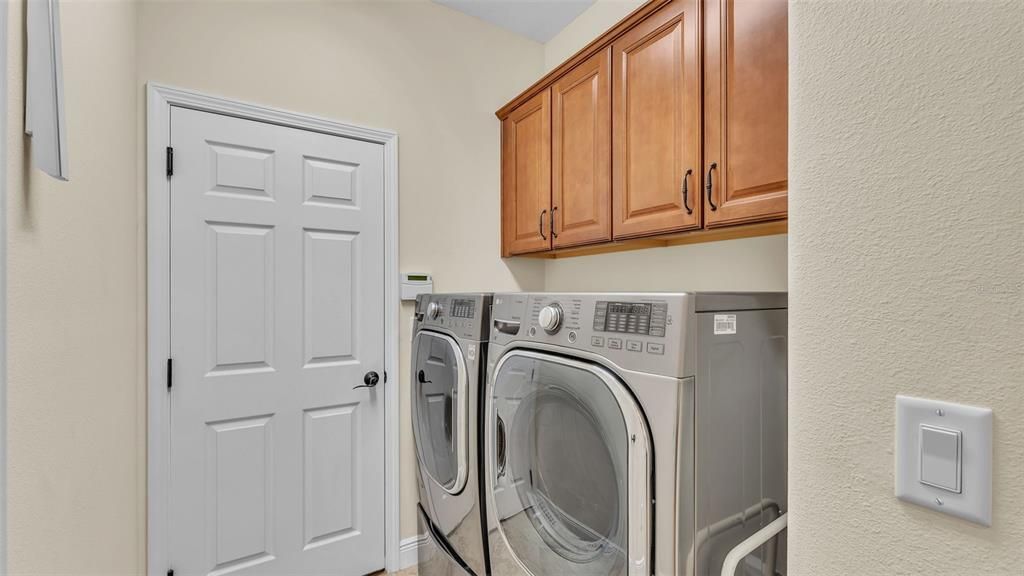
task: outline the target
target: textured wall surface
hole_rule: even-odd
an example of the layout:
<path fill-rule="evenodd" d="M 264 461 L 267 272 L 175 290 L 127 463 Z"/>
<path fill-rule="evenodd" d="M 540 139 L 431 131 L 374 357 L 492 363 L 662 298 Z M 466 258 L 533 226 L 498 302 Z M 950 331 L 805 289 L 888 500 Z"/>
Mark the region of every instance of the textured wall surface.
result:
<path fill-rule="evenodd" d="M 796 0 L 790 8 L 790 328 L 790 565 L 793 576 L 930 574 L 935 575 L 1024 575 L 1024 235 L 1024 3 L 1015 0 L 848 2 Z M 893 496 L 894 396 L 908 394 L 994 408 L 994 525 L 989 529 L 899 501 Z"/>
<path fill-rule="evenodd" d="M 60 182 L 29 166 L 29 140 L 24 137 L 23 2 L 11 2 L 8 125 L 9 158 L 2 175 L 7 179 L 8 289 L 8 566 L 10 575 L 135 575 L 143 571 L 145 533 L 144 452 L 144 388 L 138 378 L 145 342 L 137 330 L 138 211 L 139 191 L 135 185 L 135 6 L 127 1 L 61 2 L 64 76 L 71 182 Z"/>

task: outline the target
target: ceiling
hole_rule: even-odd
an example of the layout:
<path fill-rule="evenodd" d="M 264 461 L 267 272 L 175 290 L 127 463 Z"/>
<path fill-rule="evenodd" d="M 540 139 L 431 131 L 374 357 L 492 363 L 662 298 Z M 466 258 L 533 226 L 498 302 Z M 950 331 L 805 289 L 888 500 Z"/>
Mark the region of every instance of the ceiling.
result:
<path fill-rule="evenodd" d="M 546 43 L 579 15 L 593 4 L 595 0 L 432 0 L 435 2 L 478 18 L 541 43 Z"/>

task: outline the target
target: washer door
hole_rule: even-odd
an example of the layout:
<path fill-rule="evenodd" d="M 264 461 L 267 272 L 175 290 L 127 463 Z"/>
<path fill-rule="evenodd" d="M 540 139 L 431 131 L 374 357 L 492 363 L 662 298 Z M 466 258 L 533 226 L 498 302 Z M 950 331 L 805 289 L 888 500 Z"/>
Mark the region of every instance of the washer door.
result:
<path fill-rule="evenodd" d="M 421 467 L 433 481 L 450 494 L 458 494 L 466 485 L 468 470 L 467 460 L 468 378 L 465 361 L 456 340 L 443 334 L 424 331 L 418 333 L 413 343 L 412 380 L 412 414 L 416 448 Z"/>
<path fill-rule="evenodd" d="M 650 575 L 650 442 L 647 426 L 637 403 L 618 379 L 603 367 L 547 354 L 515 350 L 505 355 L 495 368 L 488 408 L 488 471 L 492 502 L 500 531 L 509 557 L 534 576 L 553 575 Z M 491 558 L 496 567 L 502 558 Z"/>

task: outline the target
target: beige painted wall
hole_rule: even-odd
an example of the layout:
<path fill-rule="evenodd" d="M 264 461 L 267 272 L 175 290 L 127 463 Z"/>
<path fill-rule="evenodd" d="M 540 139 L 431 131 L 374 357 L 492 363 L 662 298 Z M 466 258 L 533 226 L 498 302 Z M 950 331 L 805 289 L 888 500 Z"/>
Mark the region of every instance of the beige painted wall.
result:
<path fill-rule="evenodd" d="M 11 2 L 9 100 L 7 108 L 9 156 L 4 172 L 8 186 L 8 419 L 8 557 L 10 574 L 139 574 L 144 563 L 144 456 L 143 387 L 138 377 L 144 341 L 139 338 L 137 273 L 139 262 L 136 173 L 135 6 L 124 2 L 62 2 L 64 78 L 68 124 L 71 183 L 61 183 L 29 167 L 23 134 L 23 2 Z"/>
<path fill-rule="evenodd" d="M 647 0 L 596 0 L 593 5 L 583 12 L 559 33 L 544 45 L 544 60 L 545 70 L 550 70 L 554 68 L 641 5 Z"/>
<path fill-rule="evenodd" d="M 790 10 L 791 97 L 790 302 L 790 565 L 793 576 L 928 574 L 932 575 L 1010 576 L 1024 573 L 1024 333 L 1024 13 L 1024 3 L 1015 0 L 848 2 L 794 1 Z M 893 495 L 894 396 L 900 393 L 990 407 L 995 410 L 993 527 L 985 528 L 896 500 Z"/>
<path fill-rule="evenodd" d="M 787 248 L 785 235 L 635 251 L 545 261 L 545 289 L 549 291 L 592 291 L 615 290 L 631 291 L 732 290 L 787 290 L 786 263 Z M 545 69 L 551 70 L 642 4 L 643 0 L 599 0 L 544 46 Z"/>

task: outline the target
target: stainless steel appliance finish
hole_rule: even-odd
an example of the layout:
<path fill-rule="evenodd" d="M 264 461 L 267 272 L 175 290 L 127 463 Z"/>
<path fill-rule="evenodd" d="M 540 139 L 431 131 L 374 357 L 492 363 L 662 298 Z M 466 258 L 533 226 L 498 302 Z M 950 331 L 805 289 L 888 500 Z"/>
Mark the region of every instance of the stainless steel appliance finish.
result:
<path fill-rule="evenodd" d="M 718 574 L 730 549 L 786 510 L 786 377 L 787 301 L 785 293 L 563 294 L 495 294 L 492 312 L 485 407 L 485 483 L 491 569 L 494 576 L 605 575 L 662 576 Z M 749 556 L 737 573 L 746 576 L 786 575 L 784 536 Z"/>
<path fill-rule="evenodd" d="M 412 342 L 411 376 L 413 429 L 417 458 L 419 497 L 418 515 L 421 533 L 428 536 L 427 545 L 420 548 L 418 555 L 418 572 L 421 576 L 488 575 L 488 567 L 484 511 L 480 486 L 480 395 L 484 381 L 491 294 L 424 294 L 417 297 Z"/>

